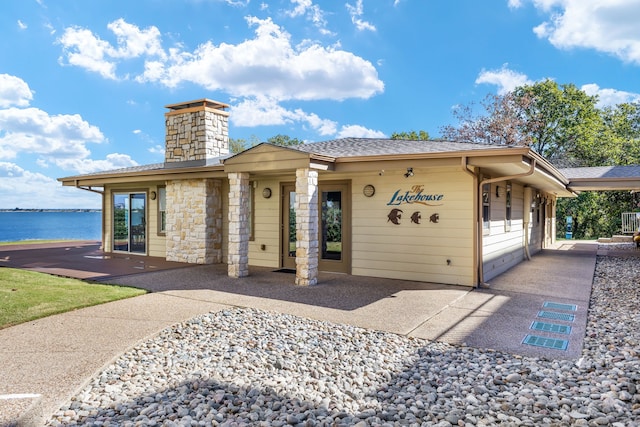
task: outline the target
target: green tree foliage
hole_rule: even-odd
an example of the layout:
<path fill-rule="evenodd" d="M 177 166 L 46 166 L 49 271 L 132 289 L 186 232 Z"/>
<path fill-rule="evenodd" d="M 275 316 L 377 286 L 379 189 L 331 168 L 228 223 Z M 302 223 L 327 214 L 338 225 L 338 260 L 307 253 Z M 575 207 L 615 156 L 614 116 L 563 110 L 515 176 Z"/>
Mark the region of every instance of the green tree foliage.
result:
<path fill-rule="evenodd" d="M 530 85 L 521 86 L 506 95 L 488 95 L 481 105 L 484 113 L 475 113 L 479 109 L 472 105 L 458 107 L 453 114 L 460 124 L 456 126 L 446 126 L 441 129 L 444 138 L 453 140 L 505 145 L 527 145 L 559 167 L 602 166 L 640 164 L 640 103 L 628 103 L 601 109 L 597 107 L 598 98 L 587 94 L 572 84 L 560 85 L 550 79 Z M 621 232 L 621 213 L 640 210 L 637 199 L 639 195 L 626 191 L 583 192 L 576 198 L 559 200 L 557 206 L 558 223 L 557 228 L 559 236 L 563 236 L 565 229 L 565 216 L 572 215 L 574 222 L 574 237 L 588 239 L 612 235 Z"/>
<path fill-rule="evenodd" d="M 266 142 L 276 145 L 285 146 L 292 146 L 297 145 L 305 143 L 297 138 L 292 138 L 286 135 L 277 134 L 279 135 L 268 138 Z"/>
<path fill-rule="evenodd" d="M 229 148 L 231 153 L 236 154 L 261 143 L 256 135 L 251 135 L 248 141 L 242 138 L 237 139 L 231 138 L 229 140 Z"/>
<path fill-rule="evenodd" d="M 429 140 L 430 138 L 428 132 L 421 130 L 417 132 L 413 130 L 409 132 L 393 132 L 391 135 L 391 139 L 398 140 L 410 140 L 414 141 L 423 140 Z"/>

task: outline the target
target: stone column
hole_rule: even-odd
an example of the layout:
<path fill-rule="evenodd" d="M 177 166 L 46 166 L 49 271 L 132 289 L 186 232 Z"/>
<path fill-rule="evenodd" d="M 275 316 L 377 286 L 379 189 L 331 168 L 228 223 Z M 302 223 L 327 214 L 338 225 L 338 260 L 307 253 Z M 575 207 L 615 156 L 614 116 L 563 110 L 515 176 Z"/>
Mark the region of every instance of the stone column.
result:
<path fill-rule="evenodd" d="M 318 267 L 318 171 L 306 168 L 296 170 L 296 199 L 295 203 L 296 219 L 296 275 L 295 284 L 304 286 L 317 284 Z"/>
<path fill-rule="evenodd" d="M 249 173 L 228 173 L 229 183 L 228 236 L 228 276 L 237 278 L 248 276 L 248 254 L 250 233 L 249 226 L 250 202 Z"/>
<path fill-rule="evenodd" d="M 183 180 L 171 180 L 167 182 L 166 193 L 166 260 L 171 261 L 202 264 L 220 263 L 222 259 L 222 212 L 221 181 L 214 179 L 187 179 Z"/>

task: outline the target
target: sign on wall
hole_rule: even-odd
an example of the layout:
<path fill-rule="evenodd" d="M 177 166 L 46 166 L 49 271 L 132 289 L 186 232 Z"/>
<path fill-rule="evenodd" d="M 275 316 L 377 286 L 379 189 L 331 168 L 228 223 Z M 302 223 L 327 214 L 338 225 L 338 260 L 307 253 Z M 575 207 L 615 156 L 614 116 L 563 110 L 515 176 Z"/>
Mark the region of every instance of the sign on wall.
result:
<path fill-rule="evenodd" d="M 402 189 L 398 189 L 393 195 L 387 205 L 390 206 L 415 205 L 415 204 L 427 206 L 439 206 L 443 205 L 444 194 L 428 193 L 424 193 L 424 185 L 413 185 L 410 190 L 403 191 Z M 399 226 L 404 212 L 401 208 L 394 208 L 389 213 L 386 221 Z M 422 213 L 419 211 L 414 211 L 410 216 L 411 223 L 420 224 L 422 219 Z M 434 223 L 439 223 L 439 214 L 435 213 L 429 216 L 429 222 Z"/>
<path fill-rule="evenodd" d="M 444 198 L 444 194 L 431 193 L 431 194 L 424 192 L 424 185 L 413 185 L 410 190 L 403 191 L 402 189 L 398 189 L 393 195 L 387 205 L 392 206 L 399 206 L 405 204 L 419 204 L 427 206 L 440 206 L 444 203 L 436 203 L 438 202 L 442 202 Z"/>

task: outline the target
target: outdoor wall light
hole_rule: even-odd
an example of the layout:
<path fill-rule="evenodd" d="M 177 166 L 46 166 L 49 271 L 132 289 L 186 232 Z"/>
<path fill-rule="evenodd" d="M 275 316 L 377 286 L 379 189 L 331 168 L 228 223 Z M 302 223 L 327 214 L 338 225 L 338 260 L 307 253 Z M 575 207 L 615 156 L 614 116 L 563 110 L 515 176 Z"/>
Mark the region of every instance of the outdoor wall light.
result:
<path fill-rule="evenodd" d="M 272 193 L 272 191 L 271 189 L 267 187 L 268 188 L 264 188 L 262 192 L 262 196 L 267 199 L 271 197 Z"/>
<path fill-rule="evenodd" d="M 157 196 L 157 193 L 155 191 L 151 191 L 149 195 L 149 196 L 151 200 L 155 200 Z"/>
<path fill-rule="evenodd" d="M 496 190 L 495 194 L 496 198 L 499 198 L 499 188 L 501 187 L 497 186 L 496 185 Z"/>
<path fill-rule="evenodd" d="M 413 169 L 414 168 L 411 167 L 407 168 L 407 172 L 404 174 L 405 178 L 408 178 L 413 176 L 414 174 Z"/>

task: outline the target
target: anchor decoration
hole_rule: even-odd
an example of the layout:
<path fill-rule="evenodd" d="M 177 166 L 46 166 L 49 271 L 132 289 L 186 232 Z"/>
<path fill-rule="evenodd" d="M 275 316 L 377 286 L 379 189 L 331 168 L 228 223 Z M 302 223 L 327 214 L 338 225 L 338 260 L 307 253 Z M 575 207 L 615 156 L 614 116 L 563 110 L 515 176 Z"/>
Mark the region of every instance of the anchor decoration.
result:
<path fill-rule="evenodd" d="M 386 222 L 391 222 L 396 225 L 400 225 L 400 221 L 403 211 L 399 209 L 395 208 L 389 212 L 388 217 L 388 221 Z"/>
<path fill-rule="evenodd" d="M 421 216 L 421 214 L 418 210 L 411 215 L 411 222 L 416 224 L 420 224 Z"/>

